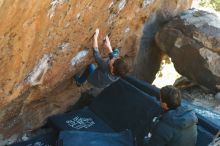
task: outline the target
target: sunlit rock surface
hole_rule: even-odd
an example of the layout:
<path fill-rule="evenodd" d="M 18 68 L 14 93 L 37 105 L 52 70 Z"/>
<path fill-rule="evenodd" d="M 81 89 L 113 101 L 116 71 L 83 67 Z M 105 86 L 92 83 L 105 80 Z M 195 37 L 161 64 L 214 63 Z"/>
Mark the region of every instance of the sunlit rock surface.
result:
<path fill-rule="evenodd" d="M 78 100 L 80 94 L 83 89 L 79 88 L 72 84 L 71 78 L 73 74 L 83 69 L 88 64 L 94 62 L 91 49 L 92 43 L 91 38 L 96 28 L 99 27 L 101 31 L 99 43 L 101 47 L 103 37 L 109 33 L 113 47 L 120 47 L 121 55 L 127 57 L 131 66 L 136 64 L 142 60 L 135 61 L 138 57 L 140 42 L 143 30 L 143 24 L 148 21 L 151 15 L 163 9 L 167 10 L 159 13 L 170 16 L 175 15 L 182 10 L 191 6 L 191 0 L 185 1 L 167 0 L 172 6 L 165 2 L 163 3 L 159 0 L 63 0 L 0 0 L 0 63 L 0 134 L 0 141 L 2 145 L 7 138 L 16 139 L 16 135 L 26 131 L 30 131 L 39 127 L 45 123 L 47 117 L 54 114 L 64 112 L 67 108 Z M 107 51 L 100 49 L 102 56 L 107 56 Z M 148 73 L 152 68 L 148 68 Z M 175 13 L 171 15 L 168 12 Z M 150 75 L 155 77 L 155 74 Z M 151 41 L 154 35 L 153 33 Z"/>
<path fill-rule="evenodd" d="M 108 0 L 47 0 L 0 0 L 0 46 L 1 50 L 0 57 L 1 62 L 0 65 L 0 130 L 1 137 L 8 138 L 24 131 L 32 130 L 44 124 L 47 117 L 53 114 L 63 112 L 78 100 L 81 90 L 72 84 L 71 77 L 73 74 L 81 70 L 89 63 L 93 62 L 91 47 L 92 43 L 91 38 L 96 28 L 99 27 L 101 31 L 99 43 L 101 44 L 105 34 L 110 34 L 110 38 L 113 46 L 118 46 L 121 50 L 121 54 L 134 59 L 137 50 L 142 30 L 142 25 L 151 13 L 155 11 L 159 4 L 159 0 L 144 1 L 142 0 L 116 0 L 112 1 Z M 107 56 L 105 51 L 101 49 L 102 56 Z"/>
<path fill-rule="evenodd" d="M 216 15 L 204 11 L 200 11 L 192 9 L 175 18 L 161 30 L 156 37 L 156 40 L 159 47 L 172 58 L 172 60 L 176 69 L 179 73 L 196 82 L 212 90 L 216 91 L 220 91 L 220 19 Z"/>

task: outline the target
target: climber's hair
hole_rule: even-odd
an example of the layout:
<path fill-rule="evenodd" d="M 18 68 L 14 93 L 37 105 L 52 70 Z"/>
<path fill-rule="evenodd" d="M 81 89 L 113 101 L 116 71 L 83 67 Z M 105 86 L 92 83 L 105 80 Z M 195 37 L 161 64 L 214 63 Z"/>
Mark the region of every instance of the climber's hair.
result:
<path fill-rule="evenodd" d="M 119 58 L 115 60 L 113 64 L 113 74 L 117 76 L 123 77 L 124 76 L 129 72 L 129 69 L 128 64 L 123 60 L 125 59 Z"/>
<path fill-rule="evenodd" d="M 169 109 L 175 109 L 181 105 L 181 95 L 180 90 L 174 87 L 175 86 L 167 85 L 169 86 L 162 87 L 160 91 L 160 97 L 162 101 L 162 102 L 166 103 Z"/>

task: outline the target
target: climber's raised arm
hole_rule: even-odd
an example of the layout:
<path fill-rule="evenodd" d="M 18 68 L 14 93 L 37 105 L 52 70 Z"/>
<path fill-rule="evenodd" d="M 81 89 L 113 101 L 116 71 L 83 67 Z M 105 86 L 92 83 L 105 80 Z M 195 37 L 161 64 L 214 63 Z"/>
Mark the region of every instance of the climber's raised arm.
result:
<path fill-rule="evenodd" d="M 105 46 L 108 50 L 110 54 L 111 53 L 113 52 L 111 44 L 108 36 L 106 36 L 104 42 L 105 40 Z"/>
<path fill-rule="evenodd" d="M 106 66 L 103 59 L 102 58 L 99 51 L 98 47 L 98 43 L 99 29 L 97 28 L 93 37 L 93 55 L 95 59 L 96 62 L 101 69 L 102 69 Z"/>
<path fill-rule="evenodd" d="M 94 50 L 96 48 L 98 48 L 98 39 L 99 33 L 99 29 L 97 28 L 93 37 L 93 46 Z"/>

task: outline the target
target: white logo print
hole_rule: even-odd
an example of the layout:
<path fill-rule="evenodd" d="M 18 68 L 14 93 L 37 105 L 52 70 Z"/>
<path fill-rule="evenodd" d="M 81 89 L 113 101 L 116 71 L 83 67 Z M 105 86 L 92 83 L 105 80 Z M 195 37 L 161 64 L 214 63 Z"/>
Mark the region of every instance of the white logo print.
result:
<path fill-rule="evenodd" d="M 81 118 L 77 116 L 75 117 L 71 120 L 66 121 L 66 122 L 68 125 L 69 126 L 79 130 L 80 129 L 84 128 L 88 128 L 94 125 L 95 123 L 92 118 Z"/>
<path fill-rule="evenodd" d="M 42 143 L 43 142 L 35 142 L 34 144 L 30 144 L 27 146 L 50 146 L 50 145 Z"/>

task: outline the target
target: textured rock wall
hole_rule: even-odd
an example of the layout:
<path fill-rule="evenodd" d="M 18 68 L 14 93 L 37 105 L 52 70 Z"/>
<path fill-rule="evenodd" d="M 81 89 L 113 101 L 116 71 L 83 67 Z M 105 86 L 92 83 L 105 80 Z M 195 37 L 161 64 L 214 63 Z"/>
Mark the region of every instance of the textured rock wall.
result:
<path fill-rule="evenodd" d="M 21 132 L 34 129 L 42 125 L 48 116 L 57 113 L 65 111 L 68 106 L 74 104 L 79 97 L 81 90 L 72 85 L 70 78 L 75 73 L 84 68 L 86 64 L 93 62 L 91 47 L 92 43 L 91 38 L 96 28 L 99 27 L 103 38 L 105 34 L 110 34 L 112 45 L 120 48 L 123 56 L 125 55 L 132 60 L 135 56 L 138 47 L 141 34 L 142 25 L 151 13 L 155 11 L 161 1 L 157 0 L 116 0 L 112 1 L 108 0 L 47 0 L 1 0 L 0 7 L 0 47 L 1 51 L 0 58 L 0 116 L 0 137 L 9 137 Z M 101 50 L 103 56 L 107 56 L 105 50 Z M 102 38 L 100 39 L 100 45 L 102 42 Z"/>
<path fill-rule="evenodd" d="M 89 63 L 93 62 L 91 47 L 92 43 L 91 38 L 96 28 L 99 27 L 101 31 L 100 38 L 100 47 L 105 34 L 109 34 L 113 46 L 120 47 L 122 56 L 127 56 L 132 67 L 139 51 L 140 39 L 142 35 L 143 25 L 149 18 L 155 12 L 163 9 L 166 10 L 160 13 L 167 16 L 167 12 L 172 12 L 174 15 L 180 11 L 187 8 L 191 5 L 191 0 L 181 0 L 177 1 L 171 0 L 108 0 L 0 0 L 0 50 L 1 48 L 0 58 L 0 141 L 8 137 L 16 138 L 16 134 L 35 129 L 42 125 L 47 117 L 53 114 L 62 112 L 77 101 L 80 93 L 84 89 L 78 88 L 71 83 L 71 76 L 75 73 L 81 70 Z M 105 50 L 101 49 L 102 56 L 107 56 Z"/>
<path fill-rule="evenodd" d="M 133 74 L 137 76 L 137 77 L 146 81 L 150 82 L 150 83 L 154 81 L 156 73 L 158 72 L 163 54 L 157 46 L 154 39 L 156 32 L 157 32 L 170 20 L 181 12 L 186 10 L 191 7 L 192 3 L 192 0 L 176 0 L 178 1 L 170 0 L 162 0 L 156 11 L 150 15 L 150 16 L 146 21 L 144 25 L 143 32 L 143 36 L 141 37 L 139 50 L 135 61 L 134 71 Z"/>
<path fill-rule="evenodd" d="M 195 9 L 193 9 L 185 12 L 168 23 L 158 34 L 156 38 L 158 46 L 164 51 L 171 57 L 173 62 L 176 69 L 179 73 L 196 82 L 204 86 L 213 91 L 220 91 L 220 19 L 214 14 L 203 11 L 199 11 Z"/>

